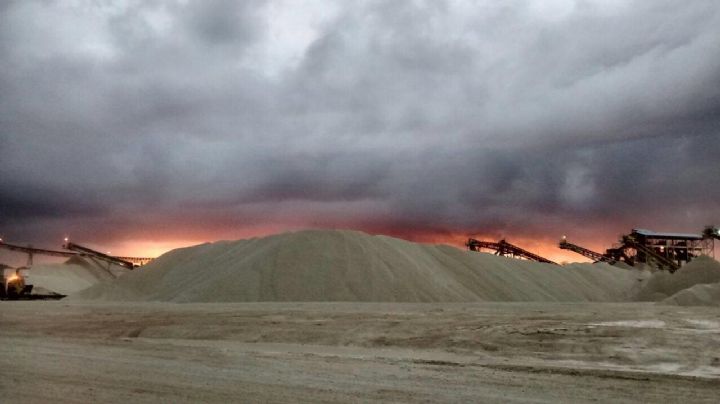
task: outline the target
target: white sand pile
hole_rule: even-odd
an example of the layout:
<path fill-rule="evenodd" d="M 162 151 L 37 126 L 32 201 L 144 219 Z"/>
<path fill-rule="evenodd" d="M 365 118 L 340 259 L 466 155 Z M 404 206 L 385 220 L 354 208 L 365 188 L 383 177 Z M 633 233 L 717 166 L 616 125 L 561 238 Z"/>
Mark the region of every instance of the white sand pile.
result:
<path fill-rule="evenodd" d="M 666 271 L 661 271 L 654 273 L 637 295 L 636 299 L 640 301 L 659 301 L 667 298 L 682 290 L 692 287 L 699 284 L 706 284 L 720 282 L 720 262 L 706 256 L 702 256 L 695 259 L 672 274 Z"/>
<path fill-rule="evenodd" d="M 649 275 L 638 271 L 621 269 L 604 264 L 575 264 L 563 267 L 466 251 L 447 246 L 424 245 L 383 236 L 371 236 L 361 232 L 317 230 L 283 234 L 264 238 L 207 244 L 171 251 L 146 266 L 112 282 L 97 285 L 70 297 L 79 299 L 130 300 L 188 302 L 291 301 L 433 302 L 472 301 L 620 301 L 629 299 L 638 280 Z"/>
<path fill-rule="evenodd" d="M 683 290 L 662 301 L 663 304 L 670 304 L 684 306 L 716 306 L 720 307 L 720 283 L 715 283 L 711 284 L 699 284 Z"/>
<path fill-rule="evenodd" d="M 102 282 L 110 281 L 127 272 L 126 268 L 85 257 L 72 257 L 65 262 L 60 264 L 34 265 L 29 272 L 29 283 L 33 285 L 33 293 L 39 294 L 54 293 L 65 295 L 77 292 Z"/>

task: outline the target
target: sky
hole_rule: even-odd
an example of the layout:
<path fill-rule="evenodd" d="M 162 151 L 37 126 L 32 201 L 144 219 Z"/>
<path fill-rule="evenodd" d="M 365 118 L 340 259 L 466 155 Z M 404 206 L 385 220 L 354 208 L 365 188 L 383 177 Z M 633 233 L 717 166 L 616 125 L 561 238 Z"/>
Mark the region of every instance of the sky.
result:
<path fill-rule="evenodd" d="M 469 235 L 490 240 L 504 239 L 556 259 L 567 259 L 555 246 L 560 236 L 601 251 L 633 228 L 699 233 L 705 225 L 720 223 L 720 4 L 714 0 L 652 0 L 365 1 L 219 0 L 199 1 L 7 0 L 0 1 L 0 236 L 9 243 L 58 248 L 64 237 L 118 254 L 155 256 L 171 248 L 222 239 L 237 239 L 307 228 L 348 228 L 420 241 L 461 245 Z"/>

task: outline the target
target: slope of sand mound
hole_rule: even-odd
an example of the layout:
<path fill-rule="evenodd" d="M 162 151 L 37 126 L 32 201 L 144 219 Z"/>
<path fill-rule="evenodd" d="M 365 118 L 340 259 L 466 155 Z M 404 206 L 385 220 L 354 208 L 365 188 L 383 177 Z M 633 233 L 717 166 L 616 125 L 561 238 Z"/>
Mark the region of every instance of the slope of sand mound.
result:
<path fill-rule="evenodd" d="M 285 301 L 441 302 L 470 301 L 619 301 L 628 299 L 639 279 L 647 277 L 647 273 L 616 268 L 603 264 L 574 264 L 563 267 L 466 251 L 447 246 L 418 244 L 384 236 L 372 236 L 356 231 L 313 230 L 238 241 L 225 241 L 174 250 L 162 256 L 146 266 L 112 282 L 100 284 L 76 294 L 71 298 L 85 299 L 196 302 Z"/>
<path fill-rule="evenodd" d="M 706 256 L 702 256 L 695 259 L 672 274 L 666 271 L 661 271 L 654 273 L 639 292 L 636 299 L 640 301 L 657 301 L 665 299 L 675 294 L 680 291 L 694 286 L 698 284 L 706 284 L 720 282 L 720 262 Z"/>
<path fill-rule="evenodd" d="M 662 301 L 663 304 L 670 304 L 684 306 L 720 306 L 720 283 L 714 283 L 712 284 L 699 284 L 683 290 Z"/>
<path fill-rule="evenodd" d="M 29 283 L 33 285 L 34 290 L 65 295 L 71 294 L 95 285 L 99 283 L 113 280 L 128 271 L 126 268 L 89 258 L 76 256 L 69 259 L 65 262 L 60 264 L 52 264 L 36 265 L 31 268 L 29 272 Z"/>

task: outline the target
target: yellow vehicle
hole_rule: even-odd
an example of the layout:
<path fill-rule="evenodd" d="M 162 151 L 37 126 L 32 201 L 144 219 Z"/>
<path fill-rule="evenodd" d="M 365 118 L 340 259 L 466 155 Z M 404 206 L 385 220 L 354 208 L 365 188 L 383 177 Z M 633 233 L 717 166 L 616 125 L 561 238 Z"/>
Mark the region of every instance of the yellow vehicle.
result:
<path fill-rule="evenodd" d="M 30 294 L 32 290 L 33 286 L 28 283 L 28 278 L 29 268 L 22 267 L 20 268 L 6 268 L 2 269 L 2 283 L 0 286 L 0 299 L 16 299 Z"/>

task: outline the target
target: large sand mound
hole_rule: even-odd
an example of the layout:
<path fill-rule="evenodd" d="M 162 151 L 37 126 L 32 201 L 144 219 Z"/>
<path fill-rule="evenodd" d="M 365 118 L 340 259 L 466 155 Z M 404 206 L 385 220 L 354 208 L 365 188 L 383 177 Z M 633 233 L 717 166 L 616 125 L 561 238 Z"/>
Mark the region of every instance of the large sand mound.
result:
<path fill-rule="evenodd" d="M 238 241 L 225 241 L 174 250 L 162 256 L 146 266 L 112 282 L 99 284 L 76 294 L 72 298 L 85 299 L 195 302 L 270 301 L 349 301 L 394 302 L 511 301 L 620 301 L 629 299 L 640 278 L 647 277 L 647 273 L 617 268 L 604 264 L 573 264 L 564 267 L 465 251 L 447 246 L 419 244 L 383 236 L 373 236 L 353 231 L 327 231 L 313 230 Z"/>
<path fill-rule="evenodd" d="M 29 272 L 29 283 L 33 285 L 34 292 L 49 293 L 55 293 L 66 295 L 74 293 L 100 283 L 113 280 L 127 272 L 128 270 L 122 267 L 95 260 L 87 257 L 81 257 L 77 256 L 69 259 L 65 262 L 60 264 L 52 264 L 36 265 L 31 268 Z"/>
<path fill-rule="evenodd" d="M 645 284 L 636 297 L 638 301 L 657 301 L 665 299 L 683 290 L 699 284 L 706 284 L 720 282 L 720 262 L 706 256 L 702 256 L 695 259 L 690 263 L 684 266 L 673 274 L 665 271 L 656 272 Z"/>
<path fill-rule="evenodd" d="M 665 304 L 671 304 L 685 306 L 720 306 L 720 283 L 714 283 L 712 284 L 699 284 L 683 290 L 662 301 Z"/>

